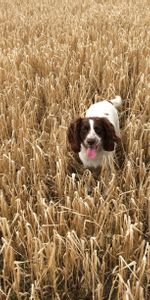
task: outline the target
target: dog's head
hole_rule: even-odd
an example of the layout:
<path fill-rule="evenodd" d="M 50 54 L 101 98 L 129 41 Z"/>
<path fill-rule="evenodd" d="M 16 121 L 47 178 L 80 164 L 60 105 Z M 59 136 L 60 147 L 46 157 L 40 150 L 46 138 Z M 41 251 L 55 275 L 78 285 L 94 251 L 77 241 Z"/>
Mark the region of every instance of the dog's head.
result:
<path fill-rule="evenodd" d="M 90 118 L 79 118 L 70 124 L 70 125 L 67 132 L 68 140 L 70 144 L 73 151 L 76 152 L 80 152 L 81 146 L 82 145 L 86 150 L 87 156 L 90 158 L 94 158 L 97 154 L 97 153 L 103 149 L 103 150 L 108 151 L 113 151 L 116 142 L 117 144 L 120 140 L 120 138 L 116 135 L 114 127 L 109 121 L 107 118 L 92 117 Z"/>

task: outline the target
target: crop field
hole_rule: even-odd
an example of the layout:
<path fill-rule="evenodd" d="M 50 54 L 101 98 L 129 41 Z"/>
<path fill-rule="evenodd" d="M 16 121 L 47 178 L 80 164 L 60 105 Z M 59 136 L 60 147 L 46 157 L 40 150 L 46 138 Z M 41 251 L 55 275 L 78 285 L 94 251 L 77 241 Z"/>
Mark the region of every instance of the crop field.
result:
<path fill-rule="evenodd" d="M 0 300 L 6 300 L 150 300 L 150 295 L 150 130 L 150 2 L 146 0 L 32 0 L 0 0 Z M 119 111 L 122 145 L 116 152 L 112 167 L 103 167 L 100 173 L 86 169 L 71 151 L 66 138 L 66 133 L 69 123 L 77 117 L 83 115 L 88 106 L 98 99 L 110 99 L 119 94 L 123 100 L 123 104 Z"/>

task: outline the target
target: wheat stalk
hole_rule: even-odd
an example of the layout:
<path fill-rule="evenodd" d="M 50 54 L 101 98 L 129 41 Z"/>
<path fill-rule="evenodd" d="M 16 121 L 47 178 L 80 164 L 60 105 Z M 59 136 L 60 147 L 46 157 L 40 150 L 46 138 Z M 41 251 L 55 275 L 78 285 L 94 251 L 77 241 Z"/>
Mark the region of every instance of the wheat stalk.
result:
<path fill-rule="evenodd" d="M 150 233 L 149 164 L 150 149 L 149 144 L 149 115 L 150 111 L 149 82 L 149 4 L 148 0 L 128 1 L 73 0 L 69 1 L 51 0 L 21 1 L 1 1 L 0 20 L 0 87 L 0 199 L 0 298 L 5 299 L 55 299 L 132 300 L 148 300 L 150 296 L 150 256 L 149 237 Z M 116 155 L 115 162 L 111 162 L 111 169 L 104 165 L 100 174 L 83 168 L 77 157 L 70 152 L 66 138 L 66 132 L 70 121 L 79 116 L 84 116 L 84 112 L 91 103 L 104 99 L 113 97 L 120 94 L 123 99 L 123 106 L 119 112 L 121 128 L 122 148 Z"/>

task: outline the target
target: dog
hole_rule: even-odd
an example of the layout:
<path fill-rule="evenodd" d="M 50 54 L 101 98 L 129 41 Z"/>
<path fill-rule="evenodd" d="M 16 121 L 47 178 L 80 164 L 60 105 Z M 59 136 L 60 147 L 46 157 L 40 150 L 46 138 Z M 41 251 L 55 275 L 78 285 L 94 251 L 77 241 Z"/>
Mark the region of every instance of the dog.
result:
<path fill-rule="evenodd" d="M 95 103 L 90 106 L 86 112 L 85 117 L 80 117 L 71 123 L 68 128 L 67 133 L 68 140 L 72 150 L 76 153 L 79 153 L 79 157 L 83 164 L 87 168 L 96 168 L 102 166 L 105 161 L 109 160 L 109 158 L 113 158 L 113 156 L 116 144 L 120 142 L 120 131 L 118 114 L 117 107 L 121 106 L 122 100 L 120 96 L 118 96 L 114 99 L 110 100 L 104 100 L 100 102 Z"/>

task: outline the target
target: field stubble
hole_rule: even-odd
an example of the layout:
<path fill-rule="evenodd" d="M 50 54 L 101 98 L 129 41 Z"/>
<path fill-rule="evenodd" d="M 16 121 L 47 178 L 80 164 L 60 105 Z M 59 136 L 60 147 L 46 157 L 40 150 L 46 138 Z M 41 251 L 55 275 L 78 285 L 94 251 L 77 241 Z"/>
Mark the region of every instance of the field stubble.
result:
<path fill-rule="evenodd" d="M 0 31 L 1 35 L 0 44 L 0 129 L 0 170 L 1 174 L 0 217 L 1 248 L 0 253 L 0 299 L 45 299 L 114 300 L 148 300 L 150 296 L 150 249 L 149 242 L 150 230 L 149 149 L 150 83 L 149 79 L 150 63 L 150 36 L 149 32 L 150 8 L 148 1 L 96 1 L 92 0 L 78 1 L 45 0 L 27 1 L 0 1 Z M 120 94 L 124 100 L 120 116 L 124 161 L 118 166 L 113 167 L 111 176 L 106 168 L 97 179 L 77 161 L 68 150 L 66 142 L 66 130 L 70 121 L 79 115 L 83 114 L 88 105 L 92 104 L 96 91 L 103 100 Z M 122 152 L 118 154 L 121 162 Z"/>

